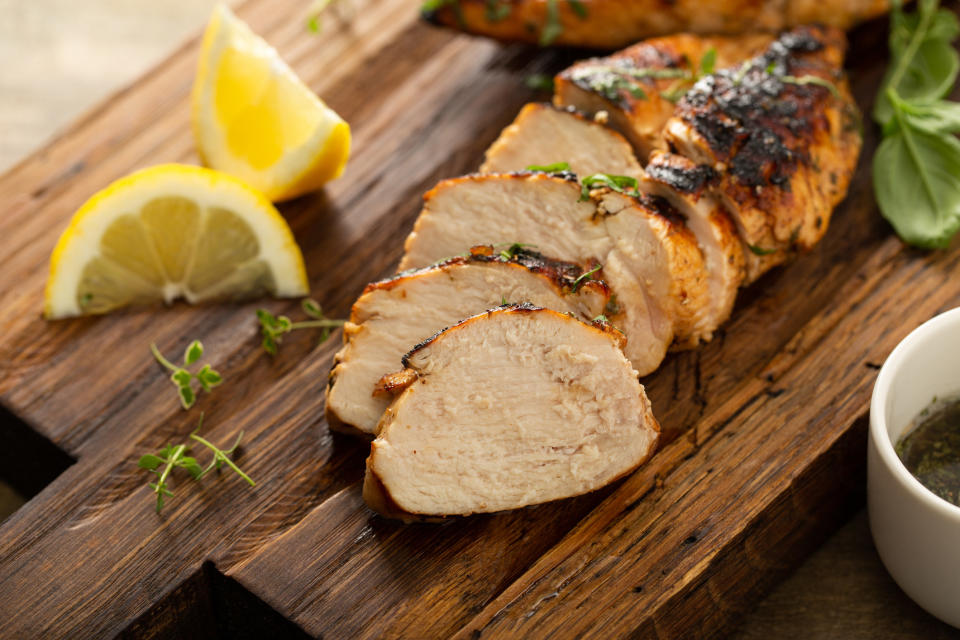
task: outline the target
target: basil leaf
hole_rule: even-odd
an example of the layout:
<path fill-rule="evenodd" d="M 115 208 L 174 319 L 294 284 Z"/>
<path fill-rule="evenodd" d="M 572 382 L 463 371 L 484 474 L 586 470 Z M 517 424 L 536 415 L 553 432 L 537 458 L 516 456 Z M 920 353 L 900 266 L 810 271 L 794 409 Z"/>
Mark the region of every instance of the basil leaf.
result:
<path fill-rule="evenodd" d="M 951 11 L 937 8 L 938 0 L 923 0 L 919 3 L 920 9 L 917 13 L 905 16 L 896 6 L 892 19 L 890 42 L 892 61 L 885 74 L 873 113 L 874 118 L 880 125 L 886 125 L 893 117 L 893 108 L 887 96 L 887 87 L 893 88 L 902 99 L 921 102 L 933 101 L 944 97 L 953 87 L 960 69 L 960 58 L 951 43 L 960 33 L 960 23 Z"/>
<path fill-rule="evenodd" d="M 960 227 L 960 183 L 955 176 L 960 176 L 960 141 L 951 136 L 935 135 L 923 130 L 901 127 L 886 136 L 878 148 L 873 159 L 874 190 L 882 214 L 907 243 L 924 248 L 945 248 Z"/>
<path fill-rule="evenodd" d="M 910 126 L 934 134 L 953 134 L 960 133 L 960 103 L 939 100 L 932 103 L 924 104 L 905 103 L 900 106 Z"/>

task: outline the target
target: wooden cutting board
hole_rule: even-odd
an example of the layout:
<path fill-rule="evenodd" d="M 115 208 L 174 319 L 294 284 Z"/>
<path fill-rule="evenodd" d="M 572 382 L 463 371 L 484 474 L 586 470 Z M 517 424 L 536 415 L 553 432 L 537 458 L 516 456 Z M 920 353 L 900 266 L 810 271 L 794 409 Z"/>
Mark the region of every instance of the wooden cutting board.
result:
<path fill-rule="evenodd" d="M 653 460 L 630 478 L 591 495 L 510 513 L 455 520 L 443 525 L 403 525 L 372 515 L 359 497 L 366 443 L 327 431 L 321 394 L 340 334 L 320 346 L 308 331 L 289 335 L 275 359 L 258 349 L 255 307 L 296 315 L 296 301 L 142 310 L 48 324 L 39 318 L 49 252 L 74 210 L 93 192 L 134 169 L 162 162 L 196 162 L 188 121 L 188 96 L 198 49 L 194 40 L 128 89 L 120 92 L 0 179 L 5 212 L 0 217 L 0 403 L 0 475 L 35 497 L 0 527 L 0 638 L 323 637 L 327 638 L 710 637 L 719 635 L 862 502 L 867 406 L 876 371 L 895 344 L 919 323 L 960 302 L 960 253 L 907 251 L 879 216 L 872 195 L 869 165 L 877 134 L 868 121 L 859 172 L 824 241 L 812 252 L 743 291 L 733 317 L 712 344 L 672 356 L 645 383 L 664 430 L 663 446 Z M 323 192 L 282 206 L 305 255 L 314 295 L 332 315 L 343 317 L 366 282 L 391 272 L 419 207 L 420 195 L 439 179 L 475 170 L 487 146 L 525 101 L 549 98 L 523 87 L 525 75 L 559 70 L 584 53 L 545 51 L 460 36 L 419 23 L 415 2 L 350 0 L 319 37 L 304 29 L 301 1 L 250 0 L 238 10 L 353 127 L 354 151 L 345 175 Z M 208 439 L 225 444 L 241 429 L 246 433 L 238 462 L 259 482 L 253 490 L 233 475 L 179 483 L 159 517 L 138 456 L 187 437 L 202 409 Z M 149 343 L 175 354 L 196 338 L 227 380 L 188 414 L 180 409 L 166 373 L 150 357 Z M 853 32 L 849 63 L 859 104 L 867 111 L 886 62 L 882 21 Z"/>

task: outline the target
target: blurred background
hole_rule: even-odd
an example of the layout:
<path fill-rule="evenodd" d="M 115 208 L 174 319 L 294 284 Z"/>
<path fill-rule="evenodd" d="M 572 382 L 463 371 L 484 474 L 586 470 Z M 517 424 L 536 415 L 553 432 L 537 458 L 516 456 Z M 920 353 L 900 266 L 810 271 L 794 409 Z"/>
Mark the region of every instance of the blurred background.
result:
<path fill-rule="evenodd" d="M 8 169 L 97 104 L 159 63 L 202 28 L 217 0 L 0 0 L 0 173 Z M 865 509 L 860 512 L 792 575 L 763 601 L 734 637 L 743 640 L 835 638 L 854 639 L 922 638 L 926 640 L 960 637 L 960 633 L 933 619 L 903 595 L 884 570 L 871 542 Z M 0 481 L 0 522 L 14 511 L 24 500 Z M 304 0 L 304 16 L 312 3 Z M 418 3 L 411 0 L 411 11 Z"/>
<path fill-rule="evenodd" d="M 205 23 L 216 0 L 29 0 L 0 0 L 0 173 L 7 169 L 109 94 L 121 88 L 161 61 L 186 39 L 196 34 Z"/>

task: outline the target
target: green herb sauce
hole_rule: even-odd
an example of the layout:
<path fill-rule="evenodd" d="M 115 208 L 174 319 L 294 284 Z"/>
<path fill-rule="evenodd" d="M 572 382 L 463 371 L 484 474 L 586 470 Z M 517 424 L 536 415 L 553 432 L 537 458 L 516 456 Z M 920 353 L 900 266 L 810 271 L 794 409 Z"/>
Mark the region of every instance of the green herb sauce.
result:
<path fill-rule="evenodd" d="M 933 403 L 920 414 L 897 443 L 895 449 L 901 460 L 914 477 L 933 493 L 949 503 L 960 506 L 960 396 L 946 401 L 937 402 L 935 398 Z"/>

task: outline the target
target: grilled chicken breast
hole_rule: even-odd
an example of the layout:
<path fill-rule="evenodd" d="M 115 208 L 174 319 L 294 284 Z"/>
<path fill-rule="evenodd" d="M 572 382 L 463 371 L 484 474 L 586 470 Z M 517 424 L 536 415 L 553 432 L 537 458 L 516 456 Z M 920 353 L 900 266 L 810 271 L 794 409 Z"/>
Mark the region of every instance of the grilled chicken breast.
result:
<path fill-rule="evenodd" d="M 702 340 L 709 340 L 713 332 L 729 315 L 737 289 L 743 279 L 743 257 L 739 238 L 728 217 L 715 204 L 701 216 L 696 214 L 711 199 L 707 196 L 694 212 L 687 210 L 688 203 L 673 192 L 675 186 L 648 179 L 625 140 L 613 131 L 574 112 L 535 104 L 526 106 L 488 151 L 484 170 L 518 171 L 531 164 L 532 158 L 575 159 L 569 165 L 580 177 L 595 174 L 625 175 L 639 179 L 642 193 L 639 201 L 604 189 L 606 209 L 617 211 L 637 207 L 640 212 L 606 220 L 607 231 L 622 251 L 617 258 L 621 267 L 636 275 L 654 298 L 673 300 L 672 314 L 678 347 L 693 347 Z M 671 256 L 661 255 L 652 260 L 642 254 L 632 255 L 635 247 L 648 247 L 655 251 L 672 252 Z M 638 243 L 633 236 L 644 231 L 674 237 Z M 641 225 L 631 225 L 638 214 L 643 221 Z"/>
<path fill-rule="evenodd" d="M 733 35 L 756 31 L 775 32 L 805 24 L 818 23 L 846 30 L 860 22 L 884 14 L 889 8 L 889 0 L 846 0 L 831 2 L 820 0 L 730 0 L 707 4 L 700 0 L 584 0 L 576 2 L 552 0 L 455 0 L 423 13 L 424 18 L 432 23 L 502 40 L 611 49 L 626 46 L 641 39 L 681 32 Z"/>
<path fill-rule="evenodd" d="M 763 51 L 772 42 L 773 36 L 765 34 L 749 34 L 736 37 L 704 37 L 688 34 L 677 35 L 647 40 L 606 57 L 588 59 L 577 63 L 556 76 L 554 102 L 559 107 L 573 108 L 590 116 L 605 114 L 609 125 L 628 138 L 635 147 L 640 158 L 645 161 L 651 150 L 667 148 L 662 137 L 663 127 L 674 111 L 676 102 L 705 71 L 737 65 Z"/>
<path fill-rule="evenodd" d="M 704 335 L 709 335 L 729 317 L 735 302 L 737 291 L 746 278 L 745 249 L 735 226 L 723 207 L 706 190 L 706 183 L 714 178 L 715 173 L 710 167 L 700 166 L 678 155 L 660 151 L 654 151 L 638 189 L 654 197 L 662 198 L 671 204 L 683 217 L 687 226 L 696 237 L 703 254 L 709 293 L 710 308 L 705 311 L 703 322 Z"/>
<path fill-rule="evenodd" d="M 609 285 L 614 296 L 612 322 L 627 334 L 626 355 L 643 376 L 658 367 L 675 337 L 681 346 L 697 342 L 700 338 L 702 309 L 709 306 L 703 259 L 695 239 L 679 218 L 654 203 L 599 189 L 584 198 L 574 177 L 531 173 L 472 175 L 442 182 L 425 196 L 425 205 L 406 243 L 401 268 L 411 268 L 429 264 L 445 255 L 462 251 L 477 240 L 510 228 L 511 240 L 531 244 L 543 253 L 576 263 L 602 265 L 602 277 Z"/>
<path fill-rule="evenodd" d="M 467 317 L 508 302 L 526 302 L 576 316 L 588 322 L 602 314 L 611 296 L 604 282 L 590 278 L 577 281 L 585 271 L 578 265 L 554 261 L 528 249 L 512 247 L 501 252 L 489 247 L 473 247 L 469 256 L 456 257 L 424 269 L 400 274 L 392 278 L 368 285 L 353 306 L 350 319 L 344 330 L 344 346 L 335 357 L 327 390 L 326 410 L 329 425 L 337 430 L 373 435 L 384 411 L 393 398 L 380 383 L 384 375 L 395 372 L 400 366 L 402 356 L 413 346 Z"/>
<path fill-rule="evenodd" d="M 680 100 L 675 113 L 665 126 L 664 136 L 670 148 L 716 174 L 706 185 L 731 215 L 751 253 L 766 260 L 748 260 L 748 282 L 756 278 L 770 265 L 784 261 L 794 249 L 809 249 L 824 235 L 833 207 L 845 196 L 860 150 L 859 116 L 840 67 L 846 43 L 840 31 L 815 27 L 802 27 L 782 35 L 763 53 L 738 68 L 721 70 L 701 80 Z"/>
<path fill-rule="evenodd" d="M 587 176 L 599 172 L 638 177 L 642 174 L 642 168 L 629 144 L 622 136 L 600 123 L 570 109 L 559 109 L 547 104 L 531 103 L 524 106 L 512 124 L 505 128 L 499 137 L 486 151 L 485 161 L 480 168 L 481 173 L 520 171 L 533 165 L 544 166 L 566 161 L 572 172 L 580 176 Z"/>
<path fill-rule="evenodd" d="M 421 344 L 404 357 L 403 389 L 384 414 L 368 458 L 363 493 L 368 505 L 386 516 L 407 519 L 502 511 L 591 492 L 634 470 L 652 454 L 660 431 L 637 375 L 619 348 L 620 334 L 606 324 L 588 325 L 564 314 L 525 305 L 496 309 L 468 319 Z"/>

